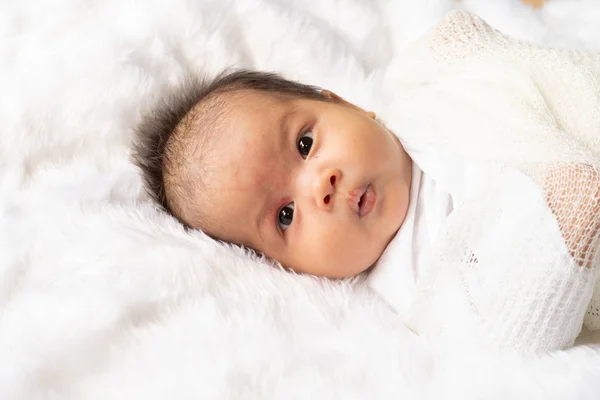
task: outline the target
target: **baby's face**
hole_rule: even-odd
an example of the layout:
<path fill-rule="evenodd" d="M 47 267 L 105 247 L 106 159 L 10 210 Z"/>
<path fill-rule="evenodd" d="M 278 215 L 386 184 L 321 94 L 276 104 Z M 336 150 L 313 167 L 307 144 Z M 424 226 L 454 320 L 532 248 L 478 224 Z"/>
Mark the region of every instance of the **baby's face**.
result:
<path fill-rule="evenodd" d="M 336 102 L 331 103 L 306 99 L 284 100 L 263 93 L 248 92 L 236 95 L 231 106 L 233 115 L 228 117 L 207 163 L 211 171 L 205 171 L 210 189 L 210 201 L 204 205 L 204 213 L 209 212 L 212 223 L 204 230 L 221 239 L 245 245 L 255 249 L 298 272 L 331 277 L 346 277 L 360 274 L 375 263 L 403 222 L 408 207 L 411 176 L 411 161 L 396 137 L 369 114 L 328 93 Z"/>

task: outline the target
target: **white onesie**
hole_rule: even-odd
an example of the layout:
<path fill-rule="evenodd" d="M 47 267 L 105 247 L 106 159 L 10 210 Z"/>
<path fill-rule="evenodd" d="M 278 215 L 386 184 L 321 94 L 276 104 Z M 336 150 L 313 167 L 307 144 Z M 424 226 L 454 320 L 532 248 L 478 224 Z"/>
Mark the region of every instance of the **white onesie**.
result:
<path fill-rule="evenodd" d="M 413 161 L 409 206 L 403 224 L 382 255 L 367 279 L 368 285 L 387 301 L 401 316 L 406 317 L 415 295 L 416 283 L 418 279 L 425 271 L 430 248 L 441 226 L 452 210 L 453 198 L 451 191 L 457 195 L 465 185 L 466 170 L 462 164 L 430 149 L 417 148 L 406 143 L 401 143 Z M 431 175 L 432 170 L 439 176 L 445 176 L 444 184 L 437 182 Z M 424 172 L 419 165 L 424 165 L 428 172 Z"/>

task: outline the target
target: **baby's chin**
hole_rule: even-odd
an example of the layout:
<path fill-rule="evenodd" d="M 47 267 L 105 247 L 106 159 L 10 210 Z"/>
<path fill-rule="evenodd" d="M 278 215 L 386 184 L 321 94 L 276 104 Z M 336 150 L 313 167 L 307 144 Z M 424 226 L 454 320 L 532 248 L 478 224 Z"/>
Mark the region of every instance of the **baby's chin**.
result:
<path fill-rule="evenodd" d="M 350 278 L 359 275 L 363 273 L 368 272 L 374 267 L 379 259 L 383 253 L 383 251 L 371 258 L 371 260 L 359 264 L 353 263 L 348 263 L 342 266 L 342 265 L 329 275 L 329 277 L 334 278 Z"/>
<path fill-rule="evenodd" d="M 286 267 L 298 273 L 306 274 L 337 279 L 350 278 L 369 271 L 373 268 L 397 232 L 396 230 L 392 235 L 378 238 L 379 246 L 374 246 L 372 241 L 367 241 L 363 243 L 370 243 L 361 248 L 360 244 L 356 243 L 350 248 L 346 248 L 342 254 L 336 252 L 322 253 L 318 260 L 312 259 L 309 263 L 305 256 L 295 267 L 288 265 Z"/>
<path fill-rule="evenodd" d="M 400 228 L 399 226 L 383 243 L 381 250 L 377 253 L 375 258 L 374 256 L 374 261 L 368 264 L 368 266 L 364 268 L 362 268 L 360 272 L 353 275 L 354 276 L 358 275 L 365 272 L 368 273 L 373 269 L 376 267 L 377 263 L 393 239 L 397 234 Z"/>
<path fill-rule="evenodd" d="M 337 278 L 348 278 L 359 275 L 366 272 L 370 272 L 376 265 L 379 260 L 384 253 L 390 243 L 396 235 L 400 228 L 398 228 L 388 237 L 381 241 L 381 244 L 377 250 L 371 249 L 371 256 L 366 260 L 360 260 L 365 262 L 359 264 L 352 262 L 348 263 L 344 266 L 340 266 Z"/>

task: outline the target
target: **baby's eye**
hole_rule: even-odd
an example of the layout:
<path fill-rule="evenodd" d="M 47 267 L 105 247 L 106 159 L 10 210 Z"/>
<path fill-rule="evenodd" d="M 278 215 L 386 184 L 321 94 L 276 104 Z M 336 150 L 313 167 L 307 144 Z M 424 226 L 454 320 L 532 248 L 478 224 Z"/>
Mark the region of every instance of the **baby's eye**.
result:
<path fill-rule="evenodd" d="M 289 203 L 280 209 L 278 213 L 277 221 L 280 228 L 283 231 L 287 230 L 291 224 L 293 220 L 294 209 L 295 207 L 294 203 Z"/>
<path fill-rule="evenodd" d="M 312 131 L 309 130 L 302 134 L 298 141 L 297 146 L 298 150 L 300 154 L 304 159 L 309 155 L 313 142 L 313 135 Z"/>

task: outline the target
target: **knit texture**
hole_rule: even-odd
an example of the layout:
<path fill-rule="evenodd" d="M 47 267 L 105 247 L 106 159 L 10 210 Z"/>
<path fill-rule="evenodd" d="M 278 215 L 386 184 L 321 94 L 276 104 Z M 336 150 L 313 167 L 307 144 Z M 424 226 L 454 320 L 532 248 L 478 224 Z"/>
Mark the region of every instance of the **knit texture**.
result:
<path fill-rule="evenodd" d="M 388 77 L 404 89 L 383 116 L 394 131 L 405 140 L 425 143 L 467 160 L 470 166 L 469 185 L 461 195 L 435 242 L 428 275 L 420 279 L 408 323 L 417 333 L 433 335 L 449 335 L 488 347 L 540 351 L 562 348 L 572 345 L 584 322 L 592 330 L 600 327 L 600 302 L 597 281 L 600 214 L 600 56 L 588 52 L 545 48 L 515 40 L 493 29 L 481 19 L 467 12 L 453 11 L 433 31 L 406 50 L 402 65 L 396 65 Z"/>

